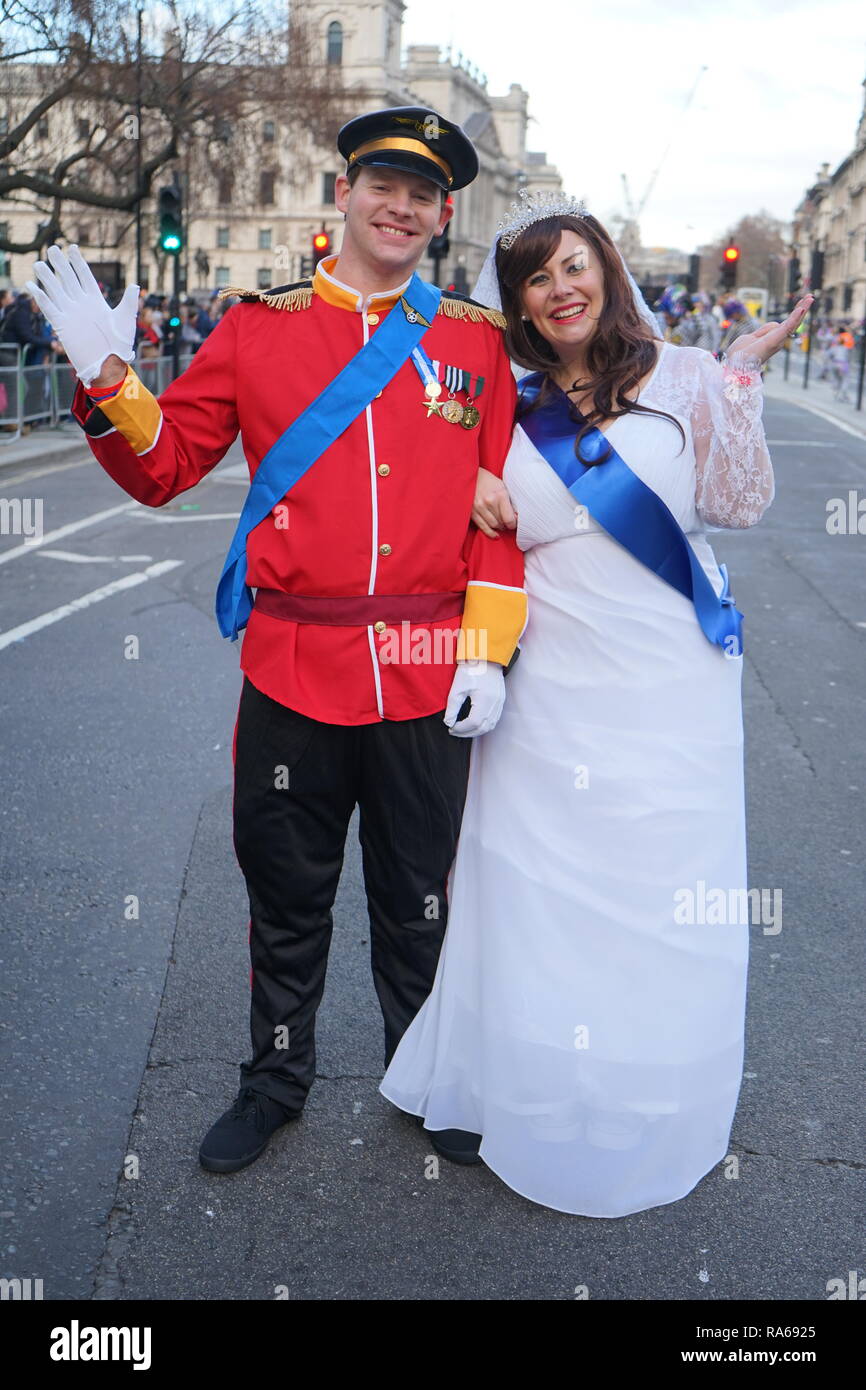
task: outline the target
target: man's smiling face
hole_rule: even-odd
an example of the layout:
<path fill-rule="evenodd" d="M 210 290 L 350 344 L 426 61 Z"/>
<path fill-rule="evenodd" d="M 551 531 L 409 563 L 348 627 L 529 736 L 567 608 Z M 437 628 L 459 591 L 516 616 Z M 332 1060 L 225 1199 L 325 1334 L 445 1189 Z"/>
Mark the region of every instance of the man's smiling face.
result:
<path fill-rule="evenodd" d="M 453 210 L 444 204 L 438 186 L 422 176 L 387 167 L 361 166 L 351 186 L 346 175 L 337 176 L 335 198 L 337 209 L 347 215 L 342 251 L 351 247 L 352 253 L 380 274 L 389 274 L 392 283 L 399 283 L 410 276 L 426 250 L 432 236 L 442 231 Z"/>

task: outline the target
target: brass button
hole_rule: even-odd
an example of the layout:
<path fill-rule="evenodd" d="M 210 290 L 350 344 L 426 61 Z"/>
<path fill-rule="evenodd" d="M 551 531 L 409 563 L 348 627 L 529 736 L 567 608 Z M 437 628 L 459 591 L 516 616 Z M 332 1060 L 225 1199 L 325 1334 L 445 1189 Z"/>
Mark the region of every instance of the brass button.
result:
<path fill-rule="evenodd" d="M 373 325 L 377 324 L 379 321 L 379 315 L 374 312 L 367 314 L 367 320 L 368 324 Z"/>
<path fill-rule="evenodd" d="M 389 475 L 391 470 L 389 465 L 383 463 L 378 466 L 377 471 L 380 476 L 385 477 Z"/>
<path fill-rule="evenodd" d="M 374 630 L 377 634 L 381 634 L 386 631 L 386 623 L 381 620 L 374 623 Z"/>
<path fill-rule="evenodd" d="M 385 543 L 379 546 L 379 554 L 383 556 L 387 556 L 391 554 L 392 548 L 390 544 Z"/>

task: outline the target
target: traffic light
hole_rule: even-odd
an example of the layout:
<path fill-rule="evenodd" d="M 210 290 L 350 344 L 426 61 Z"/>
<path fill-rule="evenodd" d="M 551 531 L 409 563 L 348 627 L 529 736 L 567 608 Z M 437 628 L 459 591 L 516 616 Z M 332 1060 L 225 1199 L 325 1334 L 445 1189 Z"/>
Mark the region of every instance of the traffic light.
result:
<path fill-rule="evenodd" d="M 687 279 L 687 288 L 690 294 L 696 294 L 699 288 L 700 274 L 700 263 L 701 259 L 699 254 L 691 254 L 689 258 L 689 267 Z"/>
<path fill-rule="evenodd" d="M 740 256 L 740 248 L 730 243 L 725 249 L 723 255 L 724 259 L 720 268 L 721 272 L 721 284 L 724 289 L 731 290 L 736 286 L 738 264 Z"/>
<path fill-rule="evenodd" d="M 810 278 L 810 292 L 820 291 L 823 287 L 824 261 L 824 252 L 821 250 L 813 250 L 811 255 Z"/>
<path fill-rule="evenodd" d="M 800 262 L 797 257 L 793 257 L 789 262 L 788 271 L 788 294 L 792 296 L 797 294 L 801 285 L 801 271 Z"/>
<path fill-rule="evenodd" d="M 312 259 L 314 268 L 324 258 L 329 255 L 331 247 L 331 241 L 330 236 L 324 229 L 314 235 L 312 243 Z"/>
<path fill-rule="evenodd" d="M 182 192 L 177 183 L 160 189 L 158 199 L 159 231 L 159 246 L 164 253 L 178 257 L 184 246 L 182 215 Z"/>

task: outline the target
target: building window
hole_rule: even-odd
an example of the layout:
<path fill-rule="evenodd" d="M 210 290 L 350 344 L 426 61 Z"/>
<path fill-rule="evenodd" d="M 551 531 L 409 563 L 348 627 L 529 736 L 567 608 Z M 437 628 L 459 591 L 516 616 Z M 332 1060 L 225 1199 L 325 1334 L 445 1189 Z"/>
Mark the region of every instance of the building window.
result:
<path fill-rule="evenodd" d="M 218 185 L 218 204 L 225 205 L 231 204 L 233 192 L 233 175 L 230 173 L 224 173 L 219 176 Z"/>
<path fill-rule="evenodd" d="M 264 205 L 273 204 L 275 200 L 274 196 L 275 180 L 275 174 L 271 171 L 264 171 L 260 173 L 259 192 L 259 202 Z"/>
<path fill-rule="evenodd" d="M 232 139 L 232 126 L 230 120 L 226 117 L 217 117 L 215 124 L 215 136 L 217 140 L 227 143 Z"/>
<path fill-rule="evenodd" d="M 82 246 L 86 246 L 91 244 L 90 239 L 90 229 L 88 225 L 81 225 L 78 229 L 77 243 Z"/>
<path fill-rule="evenodd" d="M 90 123 L 86 118 L 80 117 L 77 120 L 77 131 L 79 140 L 86 141 L 90 135 Z"/>
<path fill-rule="evenodd" d="M 335 202 L 335 189 L 336 173 L 324 173 L 322 184 L 322 202 L 324 205 L 333 206 Z"/>
<path fill-rule="evenodd" d="M 217 248 L 227 249 L 230 244 L 229 235 L 230 237 L 230 230 L 228 226 L 218 226 L 216 230 L 216 244 Z"/>
<path fill-rule="evenodd" d="M 48 137 L 49 131 L 49 123 L 47 117 L 42 117 L 37 124 L 37 135 L 40 139 Z"/>
<path fill-rule="evenodd" d="M 343 56 L 343 28 L 339 22 L 334 21 L 329 24 L 327 31 L 327 64 L 332 65 L 341 65 Z"/>
<path fill-rule="evenodd" d="M 262 134 L 264 141 L 269 143 L 275 141 L 275 123 L 271 120 L 266 120 L 263 124 Z"/>
<path fill-rule="evenodd" d="M 266 290 L 271 288 L 272 284 L 272 271 L 268 268 L 259 268 L 257 272 L 257 288 L 260 290 Z"/>
<path fill-rule="evenodd" d="M 270 250 L 272 245 L 272 230 L 269 228 L 265 229 L 259 229 L 258 236 L 258 250 Z"/>
<path fill-rule="evenodd" d="M 7 135 L 9 126 L 7 116 L 0 116 L 0 135 Z"/>
<path fill-rule="evenodd" d="M 229 286 L 230 282 L 230 268 L 226 266 L 217 266 L 215 273 L 215 283 L 217 288 L 224 288 Z"/>

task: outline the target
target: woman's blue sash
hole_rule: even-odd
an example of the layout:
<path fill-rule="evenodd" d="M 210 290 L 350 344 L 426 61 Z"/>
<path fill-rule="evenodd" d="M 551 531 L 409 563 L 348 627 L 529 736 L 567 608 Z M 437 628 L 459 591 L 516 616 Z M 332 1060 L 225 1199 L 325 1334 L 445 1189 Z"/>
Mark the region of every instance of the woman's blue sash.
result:
<path fill-rule="evenodd" d="M 518 420 L 523 430 L 573 496 L 613 538 L 625 547 L 633 556 L 693 603 L 698 621 L 706 637 L 733 658 L 742 654 L 742 616 L 730 595 L 726 565 L 718 565 L 725 584 L 718 596 L 687 538 L 665 502 L 630 469 L 604 434 L 594 426 L 583 437 L 579 446 L 583 462 L 576 456 L 574 444 L 580 421 L 566 394 L 552 383 L 548 401 Z M 519 387 L 521 402 L 533 403 L 538 396 L 546 374 L 538 372 L 524 378 Z"/>

